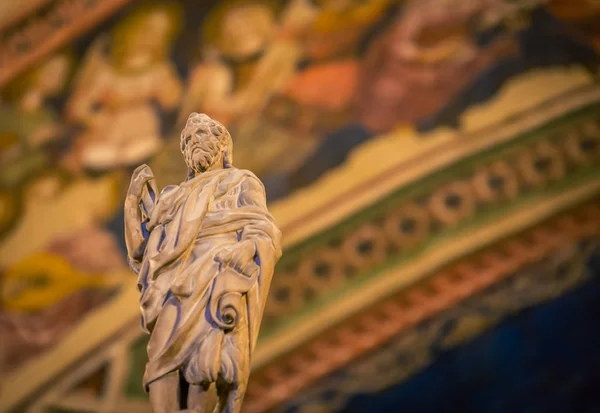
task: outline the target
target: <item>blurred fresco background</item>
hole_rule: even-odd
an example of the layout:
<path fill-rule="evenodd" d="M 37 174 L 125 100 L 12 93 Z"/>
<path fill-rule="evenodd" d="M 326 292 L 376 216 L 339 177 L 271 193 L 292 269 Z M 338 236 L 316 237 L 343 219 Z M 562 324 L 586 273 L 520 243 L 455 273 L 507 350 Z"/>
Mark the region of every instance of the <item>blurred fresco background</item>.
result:
<path fill-rule="evenodd" d="M 140 331 L 134 276 L 127 269 L 123 232 L 123 199 L 134 167 L 149 163 L 161 187 L 183 181 L 186 171 L 179 150 L 179 133 L 190 111 L 204 112 L 226 125 L 234 139 L 234 166 L 254 171 L 264 182 L 270 207 L 284 235 L 284 256 L 275 273 L 244 412 L 337 412 L 600 412 L 600 284 L 600 84 L 600 3 L 596 0 L 35 0 L 0 0 L 0 412 L 150 412 L 141 384 L 147 338 Z"/>

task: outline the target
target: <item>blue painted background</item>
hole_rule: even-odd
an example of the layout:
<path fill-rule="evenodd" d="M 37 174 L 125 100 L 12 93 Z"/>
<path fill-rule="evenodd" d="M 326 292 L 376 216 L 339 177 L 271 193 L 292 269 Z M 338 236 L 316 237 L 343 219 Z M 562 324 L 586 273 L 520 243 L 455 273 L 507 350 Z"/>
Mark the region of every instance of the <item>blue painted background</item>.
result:
<path fill-rule="evenodd" d="M 521 312 L 469 343 L 442 354 L 435 363 L 407 382 L 394 386 L 376 395 L 357 395 L 352 398 L 343 413 L 553 413 L 600 413 L 600 324 L 600 256 L 596 255 L 589 263 L 594 277 L 575 290 L 555 300 Z"/>

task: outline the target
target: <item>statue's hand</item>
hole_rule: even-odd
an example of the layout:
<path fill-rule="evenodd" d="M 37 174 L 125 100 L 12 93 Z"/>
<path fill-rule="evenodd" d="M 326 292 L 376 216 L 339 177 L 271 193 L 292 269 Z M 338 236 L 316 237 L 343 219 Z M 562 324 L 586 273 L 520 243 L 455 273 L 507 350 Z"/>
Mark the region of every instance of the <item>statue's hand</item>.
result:
<path fill-rule="evenodd" d="M 154 179 L 153 173 L 149 166 L 144 164 L 135 169 L 132 175 L 129 188 L 128 195 L 137 198 L 141 198 L 143 191 L 146 187 L 146 184 L 150 181 Z"/>
<path fill-rule="evenodd" d="M 143 255 L 147 239 L 147 234 L 144 229 L 143 223 L 149 221 L 152 215 L 154 207 L 157 201 L 158 190 L 154 178 L 152 171 L 147 165 L 142 165 L 134 171 L 124 204 L 125 224 L 125 239 L 131 268 L 135 271 L 138 269 L 135 261 L 140 261 Z"/>
<path fill-rule="evenodd" d="M 221 264 L 224 267 L 230 268 L 238 272 L 247 276 L 252 277 L 259 268 L 258 267 L 254 260 L 256 249 L 254 242 L 246 240 L 247 241 L 242 241 L 232 246 L 225 247 L 216 255 L 215 260 Z"/>

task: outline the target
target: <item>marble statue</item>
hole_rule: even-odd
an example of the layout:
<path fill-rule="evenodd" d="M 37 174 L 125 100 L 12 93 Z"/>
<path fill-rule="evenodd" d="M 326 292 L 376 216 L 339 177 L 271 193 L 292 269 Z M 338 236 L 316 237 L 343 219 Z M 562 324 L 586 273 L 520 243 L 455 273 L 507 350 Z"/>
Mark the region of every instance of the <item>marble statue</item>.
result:
<path fill-rule="evenodd" d="M 159 194 L 152 172 L 148 166 L 142 164 L 133 174 L 125 203 L 125 233 L 130 267 L 138 276 L 138 287 L 141 293 L 142 328 L 151 335 L 148 347 L 148 361 L 143 381 L 155 413 L 186 411 L 200 413 L 239 412 L 248 380 L 251 355 L 255 346 L 274 267 L 281 255 L 281 234 L 267 208 L 264 186 L 253 173 L 232 167 L 232 137 L 223 125 L 204 114 L 191 113 L 181 134 L 181 149 L 188 168 L 188 179 L 179 185 L 166 186 Z"/>

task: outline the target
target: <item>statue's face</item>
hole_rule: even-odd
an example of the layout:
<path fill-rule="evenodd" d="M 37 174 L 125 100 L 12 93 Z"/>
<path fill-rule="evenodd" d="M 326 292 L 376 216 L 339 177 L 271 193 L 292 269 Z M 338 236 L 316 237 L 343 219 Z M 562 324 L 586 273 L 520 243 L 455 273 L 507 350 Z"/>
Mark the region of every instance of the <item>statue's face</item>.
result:
<path fill-rule="evenodd" d="M 181 146 L 185 161 L 189 168 L 197 173 L 201 173 L 223 164 L 223 155 L 224 147 L 220 140 L 211 129 L 220 127 L 217 125 L 212 125 L 208 123 L 201 123 L 197 124 L 188 124 L 182 134 Z"/>

